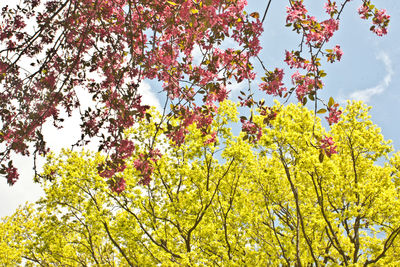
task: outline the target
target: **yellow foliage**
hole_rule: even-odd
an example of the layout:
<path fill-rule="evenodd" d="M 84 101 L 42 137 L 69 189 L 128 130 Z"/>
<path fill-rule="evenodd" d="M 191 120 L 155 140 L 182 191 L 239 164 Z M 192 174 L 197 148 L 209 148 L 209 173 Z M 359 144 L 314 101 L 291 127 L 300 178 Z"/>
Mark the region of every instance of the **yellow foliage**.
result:
<path fill-rule="evenodd" d="M 312 112 L 299 105 L 277 106 L 278 116 L 267 125 L 263 125 L 263 116 L 254 116 L 254 121 L 263 127 L 263 136 L 256 145 L 243 140 L 242 135 L 234 136 L 229 126 L 232 121 L 237 121 L 236 105 L 228 101 L 222 103 L 211 131 L 217 132 L 216 143 L 204 144 L 207 139 L 194 124 L 182 146 L 165 145 L 166 139 L 162 132 L 163 126 L 157 128 L 153 122 L 126 131 L 127 136 L 146 142 L 149 136 L 157 135 L 155 146 L 164 152 L 162 158 L 153 163 L 154 171 L 150 186 L 139 186 L 139 173 L 132 164 L 145 147 L 137 147 L 128 167 L 122 174 L 127 184 L 125 191 L 120 194 L 112 193 L 106 181 L 97 174 L 97 167 L 105 158 L 96 153 L 63 151 L 59 156 L 50 156 L 42 176 L 52 177 L 42 183 L 47 195 L 34 205 L 28 205 L 16 211 L 13 216 L 4 218 L 0 226 L 0 262 L 4 266 L 21 264 L 75 266 L 215 266 L 279 266 L 312 265 L 331 266 L 346 265 L 359 266 L 363 265 L 396 266 L 400 264 L 400 244 L 398 236 L 400 232 L 400 153 L 388 157 L 392 149 L 389 142 L 385 141 L 378 127 L 370 121 L 367 107 L 359 102 L 348 103 L 340 121 L 329 130 L 325 130 Z M 332 137 L 338 153 L 322 159 L 319 143 L 322 137 Z M 159 117 L 153 112 L 153 120 Z"/>

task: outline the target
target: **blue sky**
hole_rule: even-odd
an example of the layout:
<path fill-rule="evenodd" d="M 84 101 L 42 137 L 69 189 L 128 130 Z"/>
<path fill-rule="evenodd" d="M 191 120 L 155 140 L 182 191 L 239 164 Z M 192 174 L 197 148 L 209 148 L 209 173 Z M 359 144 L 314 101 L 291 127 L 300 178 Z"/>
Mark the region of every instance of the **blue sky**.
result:
<path fill-rule="evenodd" d="M 382 132 L 386 139 L 391 139 L 395 148 L 400 150 L 400 138 L 397 117 L 400 112 L 400 80 L 399 76 L 400 48 L 400 0 L 372 0 L 376 7 L 386 9 L 391 18 L 388 36 L 379 37 L 369 31 L 371 21 L 361 20 L 356 9 L 361 5 L 361 1 L 354 0 L 347 4 L 341 19 L 339 29 L 331 40 L 326 44 L 326 48 L 330 48 L 339 43 L 344 53 L 341 61 L 332 64 L 325 62 L 322 68 L 329 74 L 324 79 L 325 86 L 319 95 L 328 100 L 330 96 L 344 105 L 348 99 L 362 100 L 372 107 L 371 114 L 373 122 L 382 128 Z M 285 50 L 296 49 L 299 42 L 298 35 L 285 26 L 285 19 L 284 14 L 288 1 L 277 1 L 272 0 L 268 15 L 264 23 L 264 32 L 262 38 L 263 51 L 260 56 L 269 68 L 278 67 L 284 68 L 288 77 L 292 72 L 288 69 L 283 61 Z M 305 0 L 304 4 L 311 14 L 316 15 L 317 19 L 322 20 L 329 18 L 323 11 L 323 5 L 325 1 Z M 262 14 L 268 1 L 249 0 L 248 11 L 257 11 Z"/>
<path fill-rule="evenodd" d="M 343 14 L 339 30 L 329 42 L 327 48 L 339 44 L 344 53 L 341 61 L 333 64 L 324 63 L 323 68 L 328 74 L 324 81 L 325 87 L 319 95 L 326 99 L 331 96 L 344 105 L 347 99 L 360 99 L 364 100 L 373 107 L 371 113 L 373 122 L 382 128 L 382 132 L 386 139 L 391 139 L 395 148 L 400 150 L 400 128 L 397 117 L 400 112 L 400 80 L 399 76 L 400 48 L 400 0 L 372 0 L 378 8 L 385 8 L 391 17 L 388 36 L 379 37 L 369 31 L 370 21 L 361 20 L 356 10 L 361 4 L 361 0 L 353 0 L 348 5 Z M 299 36 L 284 26 L 286 8 L 288 1 L 278 0 L 272 0 L 268 15 L 264 23 L 264 32 L 261 39 L 263 48 L 260 56 L 269 69 L 277 67 L 284 68 L 288 78 L 292 73 L 283 62 L 285 50 L 291 50 L 297 48 Z M 32 159 L 24 157 L 16 157 L 16 163 L 21 172 L 20 179 L 13 187 L 9 187 L 4 180 L 0 184 L 0 217 L 10 215 L 18 205 L 28 201 L 35 201 L 42 193 L 40 187 L 32 182 Z M 65 128 L 61 133 L 49 128 L 45 134 L 50 140 L 50 145 L 57 150 L 72 143 L 79 135 L 77 119 L 69 119 Z M 156 82 L 148 82 L 141 87 L 146 103 L 157 104 L 156 92 L 160 90 Z M 325 1 L 305 0 L 306 8 L 313 14 L 317 14 L 317 19 L 324 20 L 323 5 Z M 248 0 L 249 4 L 248 12 L 258 11 L 262 15 L 269 0 Z M 235 100 L 239 91 L 237 87 L 233 90 L 231 97 Z M 10 4 L 19 2 L 15 0 L 0 3 L 0 8 L 5 4 Z"/>

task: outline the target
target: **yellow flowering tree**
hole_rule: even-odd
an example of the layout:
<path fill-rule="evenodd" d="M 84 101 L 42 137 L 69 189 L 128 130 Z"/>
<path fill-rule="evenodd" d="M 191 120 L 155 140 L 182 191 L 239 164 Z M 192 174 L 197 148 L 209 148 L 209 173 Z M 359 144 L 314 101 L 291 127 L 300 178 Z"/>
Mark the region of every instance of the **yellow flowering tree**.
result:
<path fill-rule="evenodd" d="M 99 153 L 63 151 L 60 156 L 50 155 L 41 180 L 46 195 L 34 205 L 26 205 L 9 217 L 3 218 L 0 228 L 0 256 L 0 263 L 5 266 L 19 264 L 49 266 L 150 266 L 201 265 L 232 266 L 375 265 L 400 265 L 400 202 L 399 198 L 400 154 L 388 155 L 392 150 L 389 142 L 385 141 L 378 127 L 370 121 L 367 107 L 359 102 L 349 103 L 339 122 L 327 132 L 311 111 L 299 105 L 280 106 L 277 102 L 274 108 L 253 118 L 258 125 L 263 125 L 263 134 L 258 142 L 243 133 L 236 137 L 229 127 L 229 122 L 238 120 L 235 103 L 224 101 L 218 110 L 218 114 L 211 126 L 216 135 L 204 136 L 196 124 L 191 125 L 183 143 L 179 146 L 173 144 L 161 133 L 169 126 L 179 125 L 178 119 L 167 122 L 157 121 L 157 115 L 152 116 L 154 121 L 126 131 L 126 136 L 141 140 L 125 170 L 112 181 L 107 182 L 98 174 L 97 167 L 105 160 Z M 163 154 L 157 161 L 144 161 L 145 150 Z M 148 187 L 140 184 L 146 179 L 144 170 L 151 170 L 152 178 Z"/>

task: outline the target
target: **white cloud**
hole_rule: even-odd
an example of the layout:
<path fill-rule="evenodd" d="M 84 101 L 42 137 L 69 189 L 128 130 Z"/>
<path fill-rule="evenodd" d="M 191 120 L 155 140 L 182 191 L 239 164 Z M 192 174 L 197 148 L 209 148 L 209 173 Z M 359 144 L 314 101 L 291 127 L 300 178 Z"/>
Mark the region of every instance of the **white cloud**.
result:
<path fill-rule="evenodd" d="M 81 125 L 80 113 L 75 109 L 71 117 L 67 117 L 65 112 L 62 114 L 65 119 L 62 129 L 58 129 L 53 126 L 51 122 L 46 122 L 44 126 L 44 136 L 47 141 L 49 146 L 56 154 L 60 152 L 62 148 L 70 147 L 80 139 L 81 134 L 80 123 Z M 142 104 L 154 106 L 159 110 L 161 110 L 160 104 L 158 100 L 152 91 L 150 86 L 147 82 L 142 82 L 139 87 L 138 90 L 142 97 Z M 94 107 L 93 103 L 94 103 L 91 99 L 91 95 L 81 88 L 77 88 L 76 92 L 80 99 L 82 110 L 84 110 L 88 107 Z M 87 149 L 96 151 L 99 143 L 95 141 L 84 147 Z"/>
<path fill-rule="evenodd" d="M 37 200 L 44 195 L 43 191 L 39 184 L 34 183 L 33 180 L 34 173 L 32 167 L 33 169 L 33 159 L 26 156 L 19 156 L 14 155 L 12 157 L 14 164 L 18 169 L 20 175 L 19 179 L 16 184 L 12 186 L 8 186 L 5 179 L 1 177 L 0 190 L 0 202 L 2 203 L 0 206 L 0 217 L 8 216 L 13 214 L 18 206 L 23 204 L 26 202 L 32 202 Z M 43 164 L 43 160 L 42 160 L 40 164 Z"/>
<path fill-rule="evenodd" d="M 0 203 L 3 203 L 0 207 L 0 218 L 6 216 L 10 215 L 15 211 L 18 206 L 27 202 L 33 202 L 39 199 L 44 193 L 40 185 L 33 182 L 33 157 L 14 155 L 11 156 L 20 174 L 20 178 L 15 185 L 11 187 L 7 185 L 4 177 L 0 184 Z M 60 129 L 56 129 L 51 122 L 46 122 L 43 128 L 43 133 L 46 141 L 51 150 L 57 154 L 63 148 L 68 148 L 77 141 L 79 140 L 81 134 L 80 125 L 80 113 L 75 109 L 71 117 L 67 117 L 64 111 L 63 113 L 65 120 L 63 124 L 64 128 Z M 161 111 L 161 106 L 159 102 L 148 83 L 142 82 L 138 89 L 143 98 L 141 103 L 154 106 Z M 77 88 L 77 93 L 79 96 L 83 110 L 91 105 L 91 96 L 83 89 Z M 98 142 L 92 142 L 85 149 L 97 150 Z M 40 171 L 45 162 L 45 158 L 38 158 L 38 170 Z"/>
<path fill-rule="evenodd" d="M 161 106 L 159 101 L 151 89 L 151 86 L 146 82 L 141 82 L 141 83 L 138 89 L 139 94 L 143 95 L 142 96 L 142 103 L 148 105 L 156 107 L 160 112 L 162 110 L 161 107 Z"/>
<path fill-rule="evenodd" d="M 197 65 L 201 65 L 200 64 L 203 58 L 203 54 L 199 46 L 200 45 L 195 44 L 193 48 L 192 54 L 193 58 L 193 63 Z"/>
<path fill-rule="evenodd" d="M 377 59 L 383 62 L 385 67 L 386 73 L 386 74 L 382 81 L 377 85 L 373 87 L 353 92 L 350 96 L 351 99 L 360 100 L 364 101 L 365 102 L 369 102 L 373 96 L 381 94 L 385 91 L 390 84 L 394 73 L 391 60 L 390 59 L 387 53 L 383 52 L 381 52 L 377 57 Z"/>

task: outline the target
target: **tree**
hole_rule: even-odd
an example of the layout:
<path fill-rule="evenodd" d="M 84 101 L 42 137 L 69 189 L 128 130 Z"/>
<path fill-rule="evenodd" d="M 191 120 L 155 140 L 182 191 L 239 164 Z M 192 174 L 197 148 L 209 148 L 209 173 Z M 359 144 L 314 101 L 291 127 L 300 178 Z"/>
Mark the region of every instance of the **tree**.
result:
<path fill-rule="evenodd" d="M 123 139 L 123 131 L 145 118 L 149 119 L 148 106 L 141 105 L 141 96 L 137 91 L 141 82 L 147 79 L 159 80 L 166 97 L 162 122 L 169 121 L 176 117 L 184 117 L 180 125 L 168 125 L 166 135 L 178 145 L 182 144 L 191 124 L 196 123 L 204 136 L 211 134 L 209 126 L 217 112 L 219 103 L 228 97 L 230 82 L 249 81 L 249 92 L 243 92 L 242 105 L 266 110 L 265 103 L 253 98 L 254 85 L 250 83 L 256 76 L 254 65 L 258 60 L 265 72 L 263 82 L 255 87 L 269 94 L 287 97 L 295 93 L 299 101 L 305 103 L 308 99 L 318 102 L 317 91 L 323 87 L 322 79 L 326 74 L 321 68 L 321 59 L 325 58 L 330 62 L 341 59 L 342 53 L 339 44 L 324 50 L 326 44 L 338 28 L 340 16 L 349 0 L 345 0 L 339 5 L 329 0 L 325 4 L 328 19 L 319 22 L 307 12 L 302 0 L 289 0 L 287 14 L 287 25 L 300 35 L 299 50 L 286 51 L 285 60 L 291 68 L 301 69 L 292 75 L 293 87 L 287 90 L 282 81 L 284 73 L 282 69 L 267 67 L 258 56 L 260 49 L 259 39 L 271 0 L 268 4 L 262 17 L 256 12 L 248 14 L 244 11 L 246 0 L 207 0 L 197 1 L 179 0 L 175 1 L 115 0 L 50 0 L 40 5 L 40 0 L 25 0 L 15 8 L 4 7 L 1 14 L 0 29 L 0 141 L 2 145 L 0 173 L 4 175 L 11 186 L 19 177 L 10 157 L 12 151 L 28 156 L 32 151 L 28 148 L 33 145 L 33 155 L 45 155 L 49 150 L 43 137 L 41 126 L 47 121 L 52 121 L 56 127 L 62 127 L 63 118 L 60 114 L 64 109 L 70 116 L 73 110 L 79 110 L 81 114 L 82 137 L 76 145 L 84 145 L 98 137 L 102 140 L 99 150 L 108 155 L 108 160 L 98 169 L 101 175 L 109 179 L 126 168 L 125 159 L 132 155 L 136 140 Z M 363 19 L 372 19 L 373 25 L 370 29 L 378 35 L 386 34 L 389 18 L 385 11 L 375 8 L 370 1 L 362 0 L 358 12 Z M 260 138 L 261 126 L 254 123 L 251 117 L 242 116 L 241 121 L 251 140 Z M 77 88 L 82 88 L 92 96 L 93 105 L 82 111 L 82 100 L 77 93 Z M 329 123 L 336 123 L 340 114 L 335 102 L 327 106 Z M 144 164 L 148 164 L 158 158 L 150 146 L 143 156 Z M 223 47 L 223 42 L 230 39 L 237 45 L 236 49 Z M 193 60 L 195 47 L 201 51 L 201 58 L 198 64 Z M 142 180 L 146 185 L 151 179 Z"/>
<path fill-rule="evenodd" d="M 388 153 L 392 151 L 389 141 L 385 141 L 378 127 L 370 121 L 367 107 L 359 102 L 349 103 L 340 120 L 328 133 L 313 112 L 300 105 L 291 104 L 286 106 L 277 103 L 272 109 L 279 111 L 273 120 L 268 114 L 254 116 L 254 121 L 264 128 L 259 142 L 253 143 L 243 140 L 244 133 L 234 137 L 228 125 L 237 119 L 236 104 L 224 100 L 211 127 L 218 134 L 205 137 L 195 124 L 190 126 L 185 142 L 180 146 L 165 146 L 166 137 L 161 134 L 155 139 L 154 148 L 163 149 L 163 156 L 145 167 L 153 169 L 154 178 L 145 188 L 137 185 L 144 178 L 135 166 L 143 163 L 144 145 L 137 145 L 133 156 L 127 160 L 127 168 L 107 183 L 95 170 L 106 158 L 99 153 L 63 151 L 60 156 L 50 155 L 43 174 L 47 179 L 40 180 L 47 195 L 36 203 L 20 208 L 14 215 L 4 218 L 0 228 L 0 246 L 3 265 L 14 265 L 23 261 L 38 265 L 97 265 L 118 266 L 177 265 L 259 266 L 360 265 L 399 265 L 400 206 L 399 195 L 400 153 L 395 153 L 389 158 Z M 136 135 L 137 140 L 148 140 L 158 130 L 155 124 L 142 122 L 139 126 L 126 131 L 127 138 Z M 160 116 L 152 113 L 152 120 L 159 120 Z M 174 119 L 171 123 L 179 126 L 180 119 Z M 116 187 L 120 190 L 109 191 L 108 187 Z M 386 160 L 384 164 L 377 164 L 380 159 Z"/>

